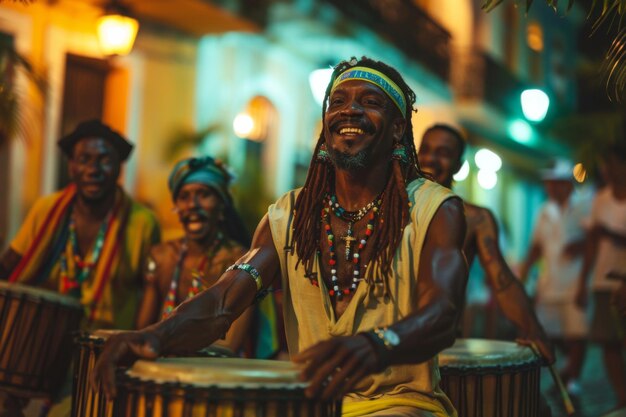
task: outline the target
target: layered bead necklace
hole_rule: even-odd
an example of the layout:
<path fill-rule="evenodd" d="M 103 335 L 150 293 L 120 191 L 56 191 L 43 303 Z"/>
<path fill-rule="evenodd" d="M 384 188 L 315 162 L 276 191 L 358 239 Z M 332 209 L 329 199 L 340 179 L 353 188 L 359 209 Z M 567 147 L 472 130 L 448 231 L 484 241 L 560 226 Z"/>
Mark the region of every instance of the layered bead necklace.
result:
<path fill-rule="evenodd" d="M 221 232 L 218 232 L 214 240 L 211 244 L 209 248 L 202 257 L 195 268 L 191 270 L 192 281 L 186 299 L 193 297 L 200 292 L 205 268 L 210 259 L 212 260 L 220 247 L 224 238 Z M 183 268 L 184 259 L 186 258 L 188 249 L 187 241 L 183 240 L 179 258 L 174 271 L 168 292 L 165 298 L 162 317 L 163 319 L 168 317 L 177 305 L 176 301 L 180 276 Z"/>
<path fill-rule="evenodd" d="M 327 194 L 321 214 L 324 229 L 326 233 L 327 241 L 330 253 L 329 260 L 329 264 L 331 275 L 331 285 L 328 292 L 331 297 L 336 297 L 340 300 L 345 296 L 356 290 L 358 283 L 361 279 L 361 254 L 374 230 L 376 219 L 382 203 L 382 193 L 367 205 L 357 211 L 351 212 L 346 210 L 338 204 L 336 196 L 331 194 Z M 348 229 L 346 235 L 340 238 L 345 242 L 345 261 L 351 261 L 353 266 L 352 281 L 348 287 L 342 289 L 339 286 L 337 266 L 337 258 L 335 244 L 335 237 L 331 226 L 330 211 L 340 219 L 348 223 Z M 354 236 L 353 225 L 364 217 L 369 213 L 369 217 L 364 236 L 359 240 Z M 352 251 L 352 242 L 359 241 L 353 253 Z M 318 287 L 319 283 L 315 277 L 310 281 Z"/>
<path fill-rule="evenodd" d="M 112 219 L 112 212 L 109 212 L 99 228 L 93 248 L 85 257 L 81 257 L 79 249 L 75 221 L 71 215 L 68 227 L 69 234 L 68 241 L 70 255 L 74 263 L 74 269 L 73 274 L 70 270 L 65 250 L 62 254 L 60 259 L 61 275 L 61 293 L 80 297 L 80 286 L 90 275 L 93 269 L 97 264 L 103 247 L 106 234 Z"/>

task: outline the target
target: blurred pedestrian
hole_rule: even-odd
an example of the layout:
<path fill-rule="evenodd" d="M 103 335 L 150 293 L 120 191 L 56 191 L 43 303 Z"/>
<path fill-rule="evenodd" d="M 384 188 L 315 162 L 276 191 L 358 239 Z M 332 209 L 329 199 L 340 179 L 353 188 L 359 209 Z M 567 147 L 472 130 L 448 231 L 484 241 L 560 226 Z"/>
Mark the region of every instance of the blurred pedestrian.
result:
<path fill-rule="evenodd" d="M 586 340 L 589 328 L 585 312 L 575 302 L 577 283 L 581 268 L 585 237 L 584 223 L 589 211 L 589 201 L 574 199 L 573 164 L 566 160 L 559 159 L 552 168 L 543 171 L 541 175 L 548 198 L 547 202 L 540 208 L 539 216 L 534 228 L 531 246 L 520 271 L 520 280 L 525 281 L 532 266 L 539 260 L 543 259 L 543 265 L 538 280 L 535 298 L 535 310 L 540 321 L 553 343 L 563 349 L 567 357 L 567 363 L 561 372 L 561 376 L 571 394 L 580 394 L 579 378 L 586 350 Z"/>
<path fill-rule="evenodd" d="M 622 354 L 622 345 L 626 331 L 626 317 L 620 315 L 612 302 L 615 292 L 619 290 L 619 282 L 610 278 L 611 274 L 626 272 L 626 247 L 623 243 L 626 238 L 626 150 L 624 145 L 611 145 L 606 151 L 603 160 L 607 176 L 607 185 L 596 193 L 593 203 L 590 218 L 590 231 L 585 250 L 584 261 L 577 288 L 576 301 L 582 308 L 588 304 L 588 277 L 591 276 L 591 288 L 593 300 L 590 338 L 601 345 L 605 367 L 610 381 L 615 391 L 620 408 L 626 406 L 626 368 Z"/>

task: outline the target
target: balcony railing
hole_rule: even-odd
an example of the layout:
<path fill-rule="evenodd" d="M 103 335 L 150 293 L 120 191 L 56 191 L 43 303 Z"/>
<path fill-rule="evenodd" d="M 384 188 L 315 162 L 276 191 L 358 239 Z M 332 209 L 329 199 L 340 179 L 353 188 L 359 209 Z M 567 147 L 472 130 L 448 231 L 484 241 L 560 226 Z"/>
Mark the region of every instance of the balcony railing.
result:
<path fill-rule="evenodd" d="M 451 72 L 451 83 L 457 97 L 462 100 L 484 101 L 508 114 L 515 114 L 520 112 L 519 96 L 527 86 L 513 74 L 502 64 L 483 51 L 474 49 L 454 51 L 454 62 Z"/>
<path fill-rule="evenodd" d="M 390 42 L 412 59 L 418 62 L 445 81 L 448 81 L 450 66 L 450 34 L 410 0 L 327 0 L 348 17 L 372 29 L 380 36 Z"/>

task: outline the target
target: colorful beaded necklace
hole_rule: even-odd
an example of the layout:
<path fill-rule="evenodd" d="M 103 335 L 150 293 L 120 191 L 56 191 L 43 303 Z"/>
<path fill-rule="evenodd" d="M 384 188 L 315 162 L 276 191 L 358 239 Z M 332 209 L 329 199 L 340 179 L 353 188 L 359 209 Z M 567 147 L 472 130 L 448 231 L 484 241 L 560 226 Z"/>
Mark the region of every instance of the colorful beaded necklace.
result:
<path fill-rule="evenodd" d="M 106 235 L 112 220 L 112 212 L 109 212 L 100 227 L 92 250 L 82 259 L 79 252 L 75 221 L 70 214 L 68 244 L 67 242 L 70 255 L 74 262 L 74 268 L 73 273 L 70 272 L 66 251 L 63 252 L 60 259 L 61 273 L 61 293 L 79 297 L 81 296 L 80 286 L 90 275 L 93 269 L 97 264 L 99 259 Z"/>
<path fill-rule="evenodd" d="M 345 244 L 345 260 L 348 261 L 351 259 L 351 251 L 352 243 L 357 240 L 353 235 L 353 225 L 360 220 L 375 207 L 379 207 L 382 203 L 382 192 L 377 197 L 365 206 L 356 211 L 348 211 L 339 205 L 337 198 L 334 194 L 327 194 L 326 199 L 327 203 L 331 211 L 339 218 L 348 223 L 348 228 L 346 236 L 341 237 Z"/>
<path fill-rule="evenodd" d="M 356 290 L 358 283 L 361 279 L 361 259 L 360 255 L 366 245 L 369 238 L 373 232 L 380 206 L 382 202 L 382 196 L 378 197 L 361 216 L 359 219 L 364 217 L 371 210 L 365 232 L 351 258 L 353 269 L 352 282 L 347 288 L 340 289 L 337 274 L 337 259 L 335 245 L 335 237 L 333 232 L 329 213 L 332 211 L 336 213 L 331 207 L 335 204 L 330 196 L 326 196 L 327 204 L 323 207 L 321 215 L 327 238 L 327 242 L 330 253 L 329 263 L 331 275 L 331 288 L 327 291 L 331 297 L 335 297 L 339 300 L 343 299 L 343 295 L 347 295 Z M 349 222 L 349 227 L 347 235 L 341 238 L 346 242 L 346 260 L 350 261 L 350 251 L 349 246 L 351 242 L 357 239 L 352 236 L 352 222 Z M 312 285 L 319 286 L 319 283 L 316 278 L 311 278 Z M 344 214 L 347 211 L 343 210 Z"/>
<path fill-rule="evenodd" d="M 223 234 L 219 232 L 207 251 L 202 257 L 197 266 L 191 271 L 192 281 L 186 299 L 193 297 L 200 292 L 202 279 L 204 278 L 204 271 L 208 261 L 213 259 L 219 248 L 223 240 Z M 184 240 L 181 247 L 180 255 L 175 268 L 167 295 L 164 302 L 162 318 L 167 318 L 172 312 L 177 305 L 177 291 L 185 257 L 186 257 L 188 249 L 187 241 Z"/>

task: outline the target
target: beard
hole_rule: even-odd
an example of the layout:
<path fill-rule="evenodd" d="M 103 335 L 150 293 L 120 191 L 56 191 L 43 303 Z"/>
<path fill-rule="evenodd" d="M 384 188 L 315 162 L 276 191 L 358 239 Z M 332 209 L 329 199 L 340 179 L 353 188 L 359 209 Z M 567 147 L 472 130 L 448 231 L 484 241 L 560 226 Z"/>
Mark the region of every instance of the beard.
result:
<path fill-rule="evenodd" d="M 374 143 L 372 143 L 367 147 L 357 152 L 356 154 L 352 154 L 328 148 L 329 156 L 334 166 L 339 169 L 347 171 L 359 171 L 367 167 L 371 159 L 371 154 Z"/>

